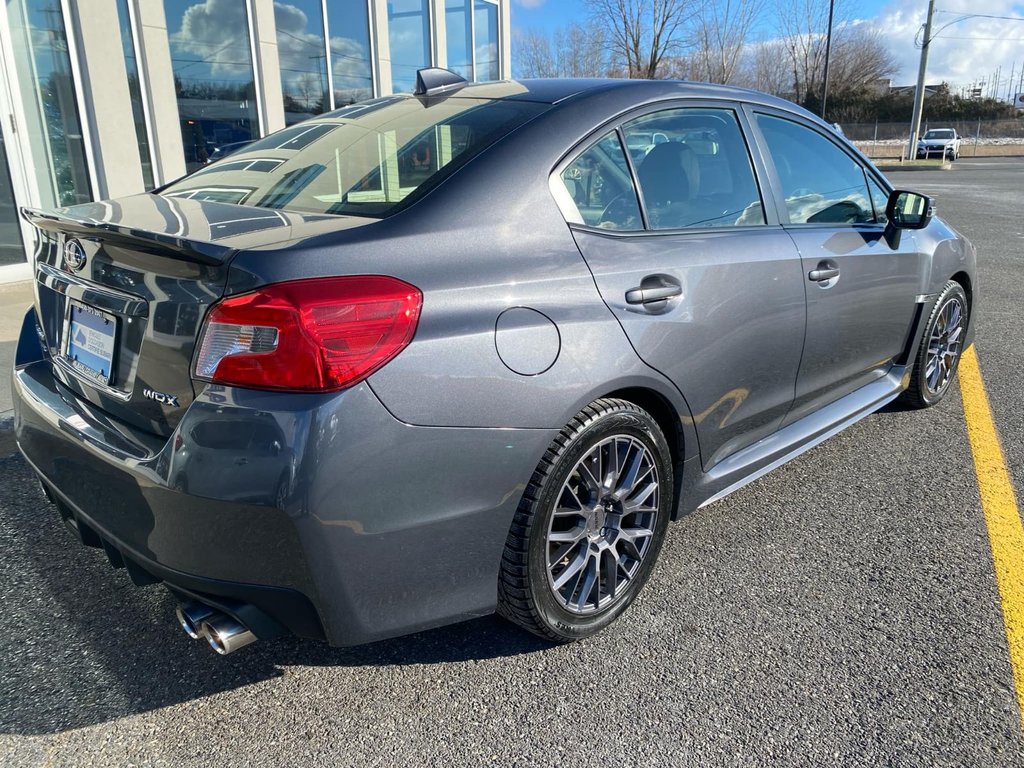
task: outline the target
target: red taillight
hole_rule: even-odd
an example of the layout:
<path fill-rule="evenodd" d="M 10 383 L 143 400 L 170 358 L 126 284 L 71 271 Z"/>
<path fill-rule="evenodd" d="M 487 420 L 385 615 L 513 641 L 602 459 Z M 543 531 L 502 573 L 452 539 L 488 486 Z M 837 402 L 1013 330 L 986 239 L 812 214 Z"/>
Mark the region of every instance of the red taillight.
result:
<path fill-rule="evenodd" d="M 225 299 L 212 308 L 204 325 L 194 369 L 197 378 L 221 384 L 255 388 L 315 392 L 331 391 L 348 387 L 369 376 L 409 344 L 415 332 L 423 299 L 419 289 L 394 278 L 377 275 L 312 279 L 268 285 L 253 292 Z"/>

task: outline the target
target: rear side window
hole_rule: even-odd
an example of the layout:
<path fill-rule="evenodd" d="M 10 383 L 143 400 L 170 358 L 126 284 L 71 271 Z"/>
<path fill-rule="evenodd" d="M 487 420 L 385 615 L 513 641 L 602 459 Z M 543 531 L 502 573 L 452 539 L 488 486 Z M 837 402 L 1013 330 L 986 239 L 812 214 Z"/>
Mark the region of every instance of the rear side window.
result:
<path fill-rule="evenodd" d="M 637 174 L 650 228 L 657 229 L 724 227 L 765 224 L 764 213 L 749 154 L 734 112 L 726 109 L 680 108 L 646 115 L 624 125 L 624 132 Z"/>
<path fill-rule="evenodd" d="M 790 224 L 853 224 L 874 222 L 875 218 L 863 168 L 849 155 L 821 134 L 792 121 L 759 113 L 756 119 L 774 164 L 785 200 Z"/>
<path fill-rule="evenodd" d="M 643 226 L 636 194 L 623 147 L 616 132 L 612 131 L 577 157 L 561 174 L 562 182 L 575 204 L 582 220 L 587 225 L 606 229 L 625 230 L 641 230 Z"/>
<path fill-rule="evenodd" d="M 338 111 L 286 129 L 254 143 L 227 158 L 168 186 L 161 194 L 172 197 L 229 202 L 256 207 L 303 212 L 383 217 L 422 195 L 482 151 L 549 107 L 540 103 L 454 97 L 433 101 L 414 97 L 400 98 L 391 97 Z"/>

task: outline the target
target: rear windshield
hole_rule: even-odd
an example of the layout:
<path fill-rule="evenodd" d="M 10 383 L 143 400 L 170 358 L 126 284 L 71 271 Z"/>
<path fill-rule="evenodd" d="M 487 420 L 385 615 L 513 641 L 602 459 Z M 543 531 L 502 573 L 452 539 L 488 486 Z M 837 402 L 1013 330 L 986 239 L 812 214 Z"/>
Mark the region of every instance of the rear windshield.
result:
<path fill-rule="evenodd" d="M 489 99 L 451 98 L 439 101 L 398 95 L 353 105 L 275 133 L 164 188 L 163 196 L 206 200 L 302 212 L 382 217 L 417 199 L 479 153 L 548 107 L 542 104 Z"/>
<path fill-rule="evenodd" d="M 930 130 L 925 134 L 924 139 L 951 139 L 955 136 L 951 129 L 946 129 L 944 130 Z"/>

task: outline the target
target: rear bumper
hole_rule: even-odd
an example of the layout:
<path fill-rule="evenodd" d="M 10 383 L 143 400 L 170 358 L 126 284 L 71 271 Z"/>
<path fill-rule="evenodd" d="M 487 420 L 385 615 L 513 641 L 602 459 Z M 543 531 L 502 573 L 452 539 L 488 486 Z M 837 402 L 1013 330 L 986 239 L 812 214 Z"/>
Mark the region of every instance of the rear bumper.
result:
<path fill-rule="evenodd" d="M 30 311 L 19 345 L 13 380 L 16 437 L 22 452 L 85 543 L 103 547 L 114 565 L 124 565 L 136 583 L 165 582 L 172 591 L 201 598 L 238 617 L 262 638 L 284 633 L 325 638 L 334 645 L 354 645 L 489 613 L 495 608 L 498 566 L 511 520 L 526 482 L 555 433 L 549 430 L 419 428 L 394 420 L 366 384 L 333 395 L 283 395 L 211 386 L 196 399 L 168 440 L 141 432 L 115 421 L 65 389 L 51 374 L 49 361 L 30 344 L 35 322 Z M 217 427 L 276 424 L 279 445 L 260 456 L 257 468 L 222 443 L 212 450 L 195 444 L 205 422 Z"/>

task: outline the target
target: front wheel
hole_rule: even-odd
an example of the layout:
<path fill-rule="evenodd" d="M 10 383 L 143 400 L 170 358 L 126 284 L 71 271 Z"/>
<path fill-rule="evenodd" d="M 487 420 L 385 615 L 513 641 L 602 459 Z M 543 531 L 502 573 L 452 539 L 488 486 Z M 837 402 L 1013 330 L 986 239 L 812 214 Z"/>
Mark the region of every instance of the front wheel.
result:
<path fill-rule="evenodd" d="M 914 408 L 929 408 L 942 400 L 948 390 L 957 370 L 969 321 L 969 305 L 963 288 L 956 281 L 948 281 L 936 301 L 922 335 L 909 386 L 900 398 L 903 403 Z"/>
<path fill-rule="evenodd" d="M 584 408 L 554 440 L 535 471 L 521 501 L 508 537 L 499 578 L 499 612 L 511 621 L 544 638 L 560 643 L 590 637 L 614 621 L 634 600 L 649 576 L 665 536 L 673 501 L 673 470 L 670 449 L 656 421 L 645 411 L 627 400 L 601 399 Z"/>

